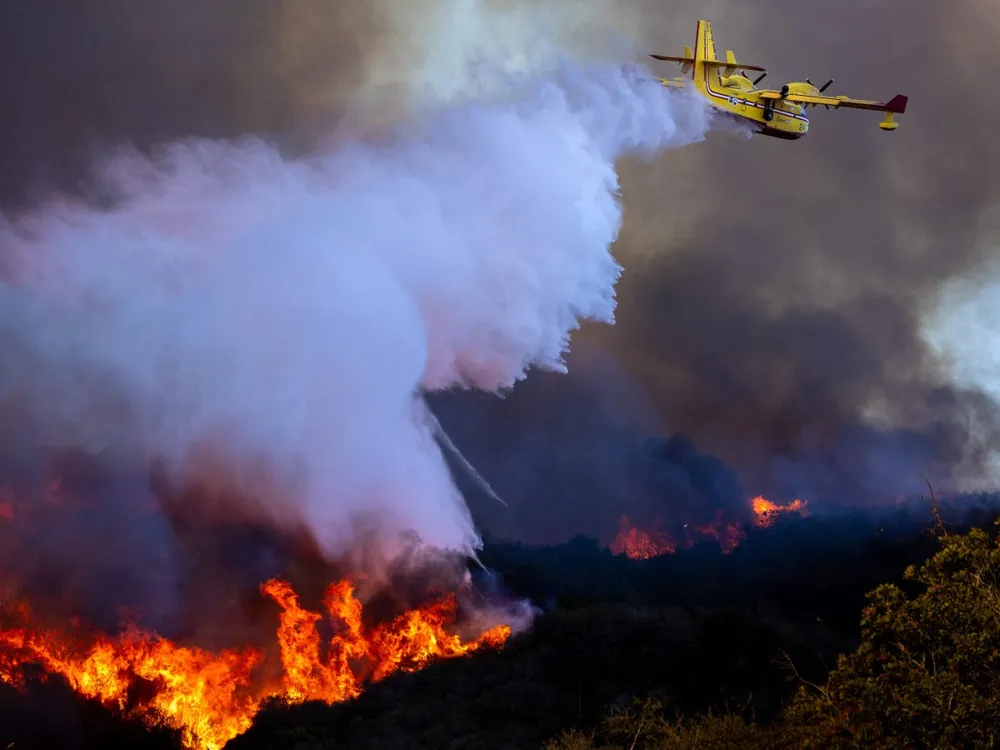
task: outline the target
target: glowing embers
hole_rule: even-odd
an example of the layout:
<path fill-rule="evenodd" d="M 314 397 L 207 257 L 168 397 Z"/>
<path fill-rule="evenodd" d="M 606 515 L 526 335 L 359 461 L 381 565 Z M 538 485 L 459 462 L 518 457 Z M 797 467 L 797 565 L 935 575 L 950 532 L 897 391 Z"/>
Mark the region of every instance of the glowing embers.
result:
<path fill-rule="evenodd" d="M 367 627 L 362 622 L 363 607 L 349 582 L 336 582 L 327 589 L 325 604 L 334 635 L 324 646 L 317 625 L 323 615 L 302 609 L 291 585 L 276 579 L 262 584 L 261 591 L 281 606 L 277 636 L 282 670 L 278 679 L 263 679 L 256 673 L 265 656 L 262 650 L 251 648 L 214 652 L 176 644 L 157 635 L 130 629 L 115 638 L 37 627 L 28 605 L 20 604 L 6 608 L 8 627 L 0 631 L 0 680 L 17 686 L 22 682 L 22 665 L 39 663 L 47 673 L 62 675 L 76 692 L 126 714 L 138 716 L 150 725 L 161 725 L 180 730 L 184 746 L 193 750 L 220 750 L 229 740 L 248 729 L 262 702 L 271 697 L 293 702 L 320 700 L 332 703 L 358 696 L 366 683 L 381 680 L 395 672 L 418 670 L 434 659 L 461 656 L 486 646 L 500 648 L 512 632 L 507 625 L 497 625 L 470 642 L 449 631 L 458 610 L 454 595 L 404 613 L 387 622 Z"/>
<path fill-rule="evenodd" d="M 679 549 L 688 549 L 701 540 L 716 540 L 724 554 L 732 552 L 747 535 L 743 523 L 726 520 L 724 512 L 718 511 L 711 523 L 700 525 L 686 524 L 676 537 L 660 530 L 658 518 L 650 531 L 634 527 L 627 516 L 621 516 L 619 532 L 609 546 L 610 551 L 617 555 L 623 554 L 632 559 L 646 559 L 674 553 Z M 796 499 L 785 505 L 778 504 L 757 496 L 750 501 L 753 526 L 766 527 L 773 525 L 779 516 L 786 513 L 795 513 L 806 515 L 806 502 Z"/>

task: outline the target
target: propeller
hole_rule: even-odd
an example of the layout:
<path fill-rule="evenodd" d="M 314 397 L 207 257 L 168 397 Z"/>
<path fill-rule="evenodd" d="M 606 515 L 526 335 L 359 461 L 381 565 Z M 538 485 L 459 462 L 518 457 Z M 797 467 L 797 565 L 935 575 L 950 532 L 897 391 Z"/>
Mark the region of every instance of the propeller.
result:
<path fill-rule="evenodd" d="M 821 94 L 835 81 L 831 77 L 824 85 L 818 89 L 818 93 Z M 808 77 L 804 80 L 811 85 L 815 85 Z M 827 109 L 830 109 L 829 105 L 824 104 L 823 106 Z M 814 104 L 809 106 L 815 106 Z"/>
<path fill-rule="evenodd" d="M 818 90 L 819 93 L 823 93 L 835 80 L 831 78 L 821 87 Z M 811 85 L 814 85 L 810 79 L 806 78 L 805 81 Z"/>

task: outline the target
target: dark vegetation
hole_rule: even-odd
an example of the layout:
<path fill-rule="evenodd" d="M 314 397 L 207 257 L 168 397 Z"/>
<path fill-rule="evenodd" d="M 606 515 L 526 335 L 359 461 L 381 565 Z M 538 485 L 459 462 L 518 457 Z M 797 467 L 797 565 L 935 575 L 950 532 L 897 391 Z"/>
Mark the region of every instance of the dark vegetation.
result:
<path fill-rule="evenodd" d="M 371 686 L 359 700 L 339 705 L 272 706 L 259 714 L 252 729 L 226 746 L 231 750 L 350 748 L 420 748 L 592 750 L 671 748 L 991 748 L 1000 726 L 1000 550 L 996 538 L 997 497 L 968 498 L 936 523 L 928 506 L 909 506 L 909 511 L 785 519 L 770 529 L 753 531 L 730 556 L 707 543 L 677 554 L 640 562 L 616 557 L 592 540 L 578 538 L 564 545 L 540 548 L 489 541 L 482 560 L 494 572 L 480 581 L 532 599 L 543 610 L 530 631 L 513 638 L 502 651 L 442 663 Z M 133 726 L 118 724 L 92 707 L 73 704 L 54 681 L 26 698 L 0 692 L 0 739 L 17 747 L 167 747 L 171 736 L 143 734 Z M 72 719 L 47 719 L 52 711 Z"/>

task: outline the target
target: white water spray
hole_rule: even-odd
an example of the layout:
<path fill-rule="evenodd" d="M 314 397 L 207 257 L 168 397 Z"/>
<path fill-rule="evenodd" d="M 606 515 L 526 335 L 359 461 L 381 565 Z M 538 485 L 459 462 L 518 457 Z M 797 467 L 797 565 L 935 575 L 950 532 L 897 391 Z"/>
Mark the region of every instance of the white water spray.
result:
<path fill-rule="evenodd" d="M 87 449 L 126 441 L 159 458 L 181 478 L 212 457 L 212 472 L 245 486 L 266 467 L 269 485 L 254 501 L 276 522 L 308 528 L 331 557 L 350 549 L 358 519 L 376 518 L 382 555 L 392 556 L 400 533 L 414 530 L 426 544 L 473 553 L 478 536 L 415 394 L 458 385 L 489 390 L 507 389 L 534 367 L 561 370 L 570 334 L 584 320 L 613 323 L 619 266 L 609 251 L 622 221 L 614 159 L 628 152 L 654 153 L 702 139 L 710 114 L 699 99 L 623 73 L 618 65 L 564 65 L 552 75 L 521 81 L 502 100 L 465 102 L 427 116 L 388 146 L 356 145 L 309 159 L 288 162 L 263 142 L 184 142 L 168 147 L 153 161 L 128 152 L 108 161 L 101 173 L 119 200 L 108 212 L 63 202 L 0 225 L 0 244 L 8 273 L 0 298 L 0 335 L 5 345 L 5 365 L 0 372 L 0 398 L 26 409 L 47 441 Z"/>

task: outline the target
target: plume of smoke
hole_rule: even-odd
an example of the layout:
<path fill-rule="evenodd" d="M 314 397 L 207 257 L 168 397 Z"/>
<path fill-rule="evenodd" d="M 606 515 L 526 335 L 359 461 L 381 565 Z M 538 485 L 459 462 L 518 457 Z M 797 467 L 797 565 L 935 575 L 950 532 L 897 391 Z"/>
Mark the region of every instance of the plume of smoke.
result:
<path fill-rule="evenodd" d="M 475 99 L 509 89 L 512 77 L 550 73 L 558 68 L 562 58 L 567 54 L 578 60 L 631 58 L 637 25 L 633 12 L 610 0 L 596 0 L 583 7 L 568 0 L 500 0 L 379 0 L 377 4 L 387 32 L 369 60 L 365 95 L 381 98 L 385 95 L 403 100 L 396 105 L 410 106 Z"/>
<path fill-rule="evenodd" d="M 287 526 L 308 529 L 328 556 L 348 553 L 361 525 L 369 527 L 368 557 L 391 558 L 404 532 L 414 532 L 428 545 L 473 554 L 478 535 L 433 436 L 419 393 L 461 386 L 496 391 L 510 387 L 532 367 L 561 371 L 571 332 L 584 320 L 613 323 L 619 266 L 609 251 L 622 221 L 614 159 L 627 151 L 651 152 L 700 140 L 710 121 L 702 103 L 605 64 L 562 64 L 549 75 L 522 80 L 501 99 L 463 102 L 429 115 L 380 147 L 357 144 L 305 159 L 288 161 L 261 140 L 226 142 L 195 140 L 165 146 L 151 159 L 124 150 L 105 164 L 100 174 L 115 207 L 102 211 L 64 200 L 0 224 L 6 274 L 0 301 L 0 333 L 7 353 L 0 379 L 0 399 L 29 413 L 42 441 L 88 451 L 126 444 L 163 463 L 175 477 L 237 486 L 256 512 Z"/>
<path fill-rule="evenodd" d="M 956 277 L 943 284 L 934 301 L 922 315 L 922 334 L 927 343 L 945 365 L 957 386 L 982 392 L 984 403 L 967 415 L 965 427 L 969 434 L 963 459 L 975 470 L 962 473 L 956 489 L 967 491 L 993 490 L 1000 475 L 1000 456 L 994 438 L 997 427 L 987 419 L 996 414 L 996 405 L 1000 400 L 1000 360 L 995 343 L 996 324 L 1000 319 L 1000 263 L 993 259 L 968 273 Z"/>

